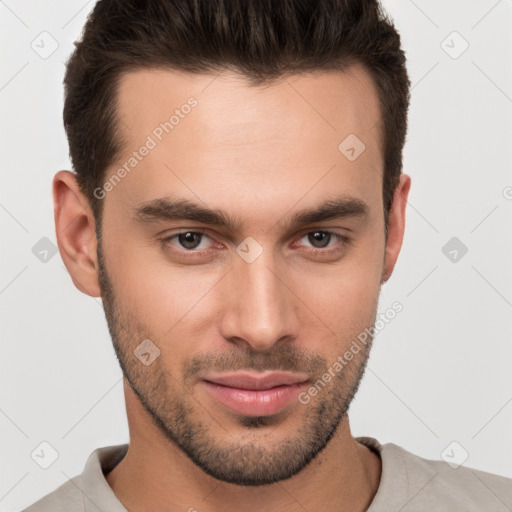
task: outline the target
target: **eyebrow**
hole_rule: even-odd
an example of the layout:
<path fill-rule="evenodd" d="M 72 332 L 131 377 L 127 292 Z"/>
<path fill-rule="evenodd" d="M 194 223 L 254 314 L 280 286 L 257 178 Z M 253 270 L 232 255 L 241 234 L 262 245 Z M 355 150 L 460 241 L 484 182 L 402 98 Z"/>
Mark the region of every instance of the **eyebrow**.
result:
<path fill-rule="evenodd" d="M 234 232 L 240 232 L 243 224 L 240 219 L 235 218 L 220 209 L 210 209 L 187 199 L 163 197 L 138 204 L 133 209 L 133 220 L 140 222 L 151 222 L 185 220 L 226 228 Z M 369 213 L 369 205 L 361 199 L 351 196 L 340 196 L 327 200 L 316 208 L 299 210 L 293 214 L 289 224 L 290 229 L 295 229 L 303 225 L 330 220 L 348 218 L 366 218 Z"/>

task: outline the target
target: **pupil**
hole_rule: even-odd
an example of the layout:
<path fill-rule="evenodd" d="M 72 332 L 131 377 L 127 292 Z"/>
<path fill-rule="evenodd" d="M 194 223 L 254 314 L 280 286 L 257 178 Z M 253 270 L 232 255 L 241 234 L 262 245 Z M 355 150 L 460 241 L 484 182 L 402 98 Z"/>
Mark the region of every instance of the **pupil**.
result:
<path fill-rule="evenodd" d="M 188 233 L 183 233 L 179 234 L 178 239 L 180 243 L 181 244 L 186 248 L 191 249 L 195 248 L 194 245 L 197 245 L 197 240 L 193 240 L 200 235 L 199 233 L 187 232 Z"/>
<path fill-rule="evenodd" d="M 313 232 L 309 234 L 309 240 L 313 245 L 317 242 L 321 242 L 319 247 L 326 247 L 328 244 L 330 240 L 330 234 L 325 232 Z"/>

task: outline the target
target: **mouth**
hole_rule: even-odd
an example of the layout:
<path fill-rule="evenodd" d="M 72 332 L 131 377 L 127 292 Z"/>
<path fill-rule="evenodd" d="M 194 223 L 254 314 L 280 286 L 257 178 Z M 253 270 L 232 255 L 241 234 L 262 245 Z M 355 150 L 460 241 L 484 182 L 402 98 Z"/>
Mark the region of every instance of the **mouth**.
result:
<path fill-rule="evenodd" d="M 213 375 L 203 379 L 202 383 L 206 391 L 217 401 L 234 413 L 250 416 L 267 416 L 276 414 L 282 411 L 296 399 L 301 390 L 307 386 L 308 378 L 306 374 L 295 374 L 284 372 L 266 372 L 262 373 L 242 372 L 230 373 L 232 374 Z"/>

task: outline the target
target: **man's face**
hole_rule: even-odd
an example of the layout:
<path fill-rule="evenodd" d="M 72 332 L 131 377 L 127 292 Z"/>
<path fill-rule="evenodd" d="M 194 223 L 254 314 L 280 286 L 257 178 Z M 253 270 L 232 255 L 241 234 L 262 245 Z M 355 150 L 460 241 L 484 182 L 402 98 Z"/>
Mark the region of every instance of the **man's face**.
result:
<path fill-rule="evenodd" d="M 228 72 L 215 78 L 168 71 L 136 71 L 123 77 L 118 105 L 127 151 L 106 173 L 106 181 L 136 153 L 135 157 L 105 194 L 99 279 L 109 327 L 123 372 L 146 409 L 169 440 L 177 444 L 202 470 L 219 479 L 237 484 L 258 485 L 291 477 L 311 461 L 327 444 L 347 412 L 365 368 L 370 342 L 306 404 L 297 398 L 319 380 L 360 333 L 374 324 L 384 267 L 385 239 L 382 194 L 383 161 L 380 144 L 380 113 L 376 90 L 364 71 L 356 66 L 347 73 L 302 75 L 264 87 L 252 87 Z M 237 224 L 230 226 L 168 215 L 162 199 L 192 203 L 202 208 L 220 212 Z M 322 208 L 329 201 L 345 201 L 345 215 L 293 223 L 296 213 Z M 366 147 L 354 161 L 351 150 L 342 152 L 337 146 L 353 133 Z M 160 126 L 174 114 L 172 128 Z"/>

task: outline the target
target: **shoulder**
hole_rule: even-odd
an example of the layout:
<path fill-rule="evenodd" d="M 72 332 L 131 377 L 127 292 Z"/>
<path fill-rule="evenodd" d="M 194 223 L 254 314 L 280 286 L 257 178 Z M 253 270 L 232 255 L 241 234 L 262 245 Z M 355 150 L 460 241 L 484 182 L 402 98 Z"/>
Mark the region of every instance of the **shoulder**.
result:
<path fill-rule="evenodd" d="M 363 443 L 380 454 L 382 462 L 381 482 L 370 508 L 371 512 L 378 512 L 397 509 L 403 512 L 422 511 L 449 511 L 458 510 L 467 512 L 483 510 L 497 512 L 512 511 L 512 479 L 466 466 L 451 464 L 442 460 L 428 459 L 415 454 L 393 443 L 381 444 L 373 438 L 362 438 Z"/>
<path fill-rule="evenodd" d="M 484 510 L 502 511 L 512 510 L 512 479 L 502 476 L 464 466 L 451 465 L 443 460 L 435 460 L 427 459 L 410 452 L 399 446 L 394 445 L 383 449 L 392 450 L 402 459 L 405 471 L 408 476 L 408 485 L 412 485 L 411 505 L 409 509 L 414 510 L 413 502 L 424 503 L 425 507 L 430 505 L 440 507 L 447 510 L 479 511 Z"/>
<path fill-rule="evenodd" d="M 53 491 L 38 500 L 21 512 L 72 512 L 85 510 L 83 497 L 80 490 L 81 486 L 81 475 L 78 475 L 63 484 Z"/>
<path fill-rule="evenodd" d="M 98 448 L 90 454 L 84 467 L 82 473 L 70 479 L 50 493 L 44 496 L 22 511 L 25 512 L 67 512 L 92 511 L 127 512 L 119 501 L 110 487 L 105 477 L 124 457 L 128 448 L 128 444 L 123 444 Z"/>

